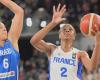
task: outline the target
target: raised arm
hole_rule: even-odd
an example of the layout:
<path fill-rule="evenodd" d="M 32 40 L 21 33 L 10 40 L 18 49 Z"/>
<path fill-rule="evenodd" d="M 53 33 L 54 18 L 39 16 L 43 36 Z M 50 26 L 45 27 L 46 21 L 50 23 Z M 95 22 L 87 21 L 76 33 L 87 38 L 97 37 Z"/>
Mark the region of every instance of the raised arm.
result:
<path fill-rule="evenodd" d="M 12 43 L 14 47 L 18 49 L 17 42 L 18 44 L 18 40 L 20 36 L 23 26 L 23 22 L 24 12 L 22 8 L 17 5 L 17 4 L 10 0 L 0 0 L 1 3 L 8 8 L 14 13 L 14 16 L 12 22 L 11 27 L 8 33 L 8 38 Z"/>
<path fill-rule="evenodd" d="M 51 44 L 49 44 L 44 41 L 43 42 L 43 38 L 47 35 L 47 33 L 50 31 L 57 25 L 64 20 L 62 17 L 66 10 L 65 7 L 66 7 L 65 4 L 62 8 L 60 4 L 59 4 L 56 10 L 54 5 L 53 10 L 53 14 L 52 21 L 45 27 L 39 31 L 32 37 L 31 41 L 30 41 L 32 45 L 40 51 L 49 53 L 51 50 L 53 46 L 53 44 L 49 43 Z"/>
<path fill-rule="evenodd" d="M 95 31 L 96 34 L 95 39 L 95 45 L 92 55 L 91 59 L 89 58 L 86 52 L 82 52 L 81 59 L 83 63 L 88 71 L 92 71 L 96 69 L 99 61 L 100 55 L 100 32 L 98 28 L 96 33 Z"/>

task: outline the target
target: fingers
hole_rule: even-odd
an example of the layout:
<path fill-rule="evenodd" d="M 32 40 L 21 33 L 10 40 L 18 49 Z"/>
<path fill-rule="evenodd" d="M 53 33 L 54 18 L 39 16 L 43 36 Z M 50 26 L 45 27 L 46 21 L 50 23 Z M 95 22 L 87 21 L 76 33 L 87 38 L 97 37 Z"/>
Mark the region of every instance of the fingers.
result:
<path fill-rule="evenodd" d="M 53 6 L 53 13 L 57 12 L 56 11 L 55 6 Z"/>
<path fill-rule="evenodd" d="M 59 4 L 57 8 L 57 12 L 61 11 L 60 10 L 61 4 Z"/>
<path fill-rule="evenodd" d="M 94 37 L 96 34 L 96 30 L 95 32 L 92 28 L 91 31 L 91 33 Z"/>
<path fill-rule="evenodd" d="M 54 5 L 53 7 L 53 12 L 65 12 L 66 10 L 66 5 L 62 5 L 64 6 L 62 8 L 60 3 L 57 8 L 57 10 Z"/>
<path fill-rule="evenodd" d="M 100 16 L 98 14 L 97 19 L 95 26 L 95 27 L 98 33 L 100 30 Z"/>
<path fill-rule="evenodd" d="M 99 26 L 95 25 L 95 30 L 93 29 L 91 29 L 91 32 L 94 37 L 98 32 L 99 34 L 100 30 Z"/>
<path fill-rule="evenodd" d="M 94 24 L 94 28 L 95 32 L 99 32 L 100 30 L 99 26 L 96 24 Z"/>
<path fill-rule="evenodd" d="M 60 13 L 62 16 L 66 11 L 66 5 L 65 5 L 61 8 Z"/>
<path fill-rule="evenodd" d="M 99 27 L 100 27 L 100 16 L 98 14 L 97 18 L 97 22 L 96 22 Z"/>
<path fill-rule="evenodd" d="M 94 27 L 96 28 L 96 34 L 95 35 L 99 37 L 100 37 L 100 33 L 99 26 Z"/>
<path fill-rule="evenodd" d="M 98 26 L 95 24 L 96 31 L 99 32 L 100 30 L 99 31 L 99 26 Z"/>
<path fill-rule="evenodd" d="M 65 5 L 61 8 L 60 12 L 64 12 L 66 9 L 66 5 Z"/>

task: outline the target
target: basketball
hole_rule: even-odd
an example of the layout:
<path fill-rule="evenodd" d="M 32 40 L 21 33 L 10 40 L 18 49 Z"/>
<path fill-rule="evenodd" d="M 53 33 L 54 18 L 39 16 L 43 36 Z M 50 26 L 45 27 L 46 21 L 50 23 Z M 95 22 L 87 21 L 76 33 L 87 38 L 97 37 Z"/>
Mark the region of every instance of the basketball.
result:
<path fill-rule="evenodd" d="M 97 14 L 93 13 L 89 13 L 85 15 L 81 18 L 80 25 L 80 29 L 83 35 L 88 36 L 95 36 L 95 35 L 91 30 L 95 31 L 96 33 L 96 27 L 100 27 L 98 25 L 99 19 L 100 21 L 100 16 Z M 100 31 L 100 28 L 99 29 Z"/>

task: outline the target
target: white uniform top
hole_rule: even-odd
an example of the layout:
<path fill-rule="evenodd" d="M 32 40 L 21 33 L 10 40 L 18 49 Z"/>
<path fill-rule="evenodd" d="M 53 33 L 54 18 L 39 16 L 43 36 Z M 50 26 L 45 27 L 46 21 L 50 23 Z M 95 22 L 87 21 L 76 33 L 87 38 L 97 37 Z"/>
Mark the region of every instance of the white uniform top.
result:
<path fill-rule="evenodd" d="M 82 66 L 81 61 L 78 61 L 76 54 L 77 54 L 79 50 L 75 48 L 73 48 L 68 52 L 67 53 L 62 50 L 60 46 L 59 47 L 55 49 L 51 55 L 50 60 L 49 69 L 50 71 L 49 80 L 82 80 Z"/>

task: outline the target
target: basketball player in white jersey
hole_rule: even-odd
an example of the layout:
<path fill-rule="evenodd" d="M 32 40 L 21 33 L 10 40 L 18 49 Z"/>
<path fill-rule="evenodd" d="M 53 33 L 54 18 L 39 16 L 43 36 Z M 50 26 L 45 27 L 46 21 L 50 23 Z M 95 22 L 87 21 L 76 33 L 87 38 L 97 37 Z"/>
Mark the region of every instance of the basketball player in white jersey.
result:
<path fill-rule="evenodd" d="M 97 65 L 100 52 L 100 30 L 99 32 L 97 28 L 97 32 L 92 31 L 95 33 L 96 33 L 95 40 L 95 47 L 93 51 L 93 53 L 91 59 L 89 57 L 87 53 L 88 52 L 82 51 L 81 51 L 73 47 L 72 46 L 73 42 L 75 39 L 75 34 L 76 36 L 75 29 L 71 26 L 73 25 L 68 24 L 64 24 L 60 29 L 59 33 L 59 37 L 61 41 L 61 45 L 59 46 L 53 45 L 55 44 L 45 42 L 43 39 L 47 34 L 50 31 L 57 25 L 64 20 L 62 17 L 66 10 L 66 6 L 61 7 L 60 3 L 57 8 L 56 10 L 54 5 L 53 10 L 53 14 L 52 21 L 45 27 L 36 33 L 32 38 L 30 42 L 31 42 L 32 46 L 33 46 L 38 50 L 42 52 L 48 53 L 49 60 L 50 66 L 49 64 L 50 73 L 49 80 L 82 80 L 82 65 L 84 65 L 87 71 L 90 71 L 95 70 Z"/>

